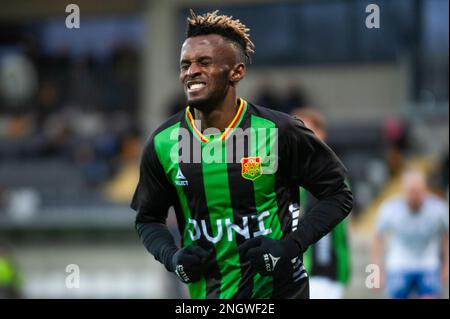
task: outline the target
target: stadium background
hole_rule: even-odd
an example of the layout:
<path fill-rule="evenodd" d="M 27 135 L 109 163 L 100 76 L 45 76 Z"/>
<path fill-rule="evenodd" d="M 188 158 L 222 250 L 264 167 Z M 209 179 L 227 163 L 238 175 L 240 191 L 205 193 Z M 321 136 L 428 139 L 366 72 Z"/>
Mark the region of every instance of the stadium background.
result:
<path fill-rule="evenodd" d="M 239 89 L 240 96 L 264 105 L 280 107 L 287 112 L 295 107 L 312 106 L 322 111 L 328 122 L 329 142 L 348 167 L 356 200 L 349 231 L 352 261 L 352 278 L 345 295 L 349 298 L 379 298 L 383 296 L 381 289 L 369 289 L 365 286 L 366 266 L 370 263 L 369 248 L 379 203 L 399 190 L 398 173 L 406 163 L 413 162 L 427 171 L 432 190 L 448 199 L 448 1 L 443 0 L 229 1 L 140 1 L 76 1 L 81 13 L 81 28 L 66 29 L 66 1 L 0 1 L 0 261 L 12 260 L 17 271 L 16 296 L 30 298 L 166 298 L 186 294 L 173 277 L 146 252 L 133 229 L 134 215 L 128 204 L 136 182 L 140 148 L 146 136 L 168 115 L 183 106 L 181 87 L 178 81 L 178 61 L 188 7 L 200 13 L 215 9 L 238 18 L 250 27 L 256 50 L 254 61 Z M 379 4 L 381 21 L 380 29 L 365 28 L 366 6 L 371 3 Z M 80 289 L 68 289 L 65 283 L 70 263 L 80 267 Z M 12 278 L 3 272 L 1 286 Z"/>

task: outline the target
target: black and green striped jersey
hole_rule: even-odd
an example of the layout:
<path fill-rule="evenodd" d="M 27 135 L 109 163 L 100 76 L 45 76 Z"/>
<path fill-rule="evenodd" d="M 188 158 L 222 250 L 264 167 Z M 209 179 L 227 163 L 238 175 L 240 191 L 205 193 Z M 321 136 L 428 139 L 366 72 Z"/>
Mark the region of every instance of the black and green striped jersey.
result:
<path fill-rule="evenodd" d="M 171 117 L 154 132 L 145 145 L 141 163 L 140 179 L 131 206 L 139 212 L 138 220 L 145 223 L 165 223 L 169 207 L 174 206 L 183 246 L 198 245 L 212 252 L 205 268 L 203 280 L 189 284 L 189 290 L 192 298 L 287 298 L 304 297 L 308 295 L 308 279 L 301 260 L 301 254 L 292 260 L 292 272 L 281 278 L 262 276 L 253 273 L 248 262 L 244 262 L 236 248 L 246 240 L 258 236 L 266 236 L 279 240 L 299 227 L 298 242 L 307 245 L 318 235 L 308 234 L 309 230 L 298 225 L 299 205 L 299 186 L 303 186 L 321 199 L 344 188 L 346 170 L 335 154 L 298 120 L 286 114 L 250 104 L 241 98 L 236 116 L 224 132 L 200 132 L 188 107 Z M 324 228 L 310 229 L 324 236 Z"/>
<path fill-rule="evenodd" d="M 330 232 L 313 245 L 309 246 L 303 257 L 303 261 L 306 269 L 310 276 L 315 276 L 326 277 L 332 280 L 337 281 L 345 285 L 348 283 L 350 275 L 350 252 L 347 237 L 347 218 L 340 223 Z M 300 188 L 300 200 L 302 204 L 302 209 L 305 213 L 317 203 L 317 199 L 303 188 Z"/>

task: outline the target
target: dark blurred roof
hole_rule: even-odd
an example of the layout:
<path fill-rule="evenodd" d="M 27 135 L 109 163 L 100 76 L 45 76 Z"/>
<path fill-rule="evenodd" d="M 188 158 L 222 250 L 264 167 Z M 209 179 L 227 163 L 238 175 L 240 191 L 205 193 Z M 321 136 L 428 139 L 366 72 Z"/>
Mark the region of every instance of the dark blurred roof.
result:
<path fill-rule="evenodd" d="M 1 1 L 0 20 L 7 20 L 11 21 L 18 20 L 26 22 L 22 20 L 32 20 L 60 16 L 65 16 L 69 13 L 65 12 L 66 5 L 70 4 L 71 2 L 48 0 L 31 1 L 27 0 L 16 0 L 14 1 Z M 137 13 L 142 5 L 143 2 L 138 0 L 129 0 L 125 1 L 121 0 L 96 1 L 84 0 L 77 0 L 76 3 L 80 9 L 80 14 L 89 16 L 96 15 L 119 15 Z"/>

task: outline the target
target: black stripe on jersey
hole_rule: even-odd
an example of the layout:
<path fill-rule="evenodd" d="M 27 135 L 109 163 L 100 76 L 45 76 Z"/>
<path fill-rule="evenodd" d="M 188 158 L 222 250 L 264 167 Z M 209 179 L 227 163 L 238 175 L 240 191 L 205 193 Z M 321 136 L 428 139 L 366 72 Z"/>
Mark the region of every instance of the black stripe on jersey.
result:
<path fill-rule="evenodd" d="M 186 223 L 181 206 L 179 202 L 178 197 L 175 201 L 174 206 L 175 215 L 176 215 L 177 224 L 180 236 L 181 237 L 180 242 L 181 247 L 185 246 L 184 245 L 183 233 L 185 226 Z"/>
<path fill-rule="evenodd" d="M 283 233 L 283 237 L 290 233 L 292 229 L 292 218 L 291 214 L 289 210 L 289 203 L 293 203 L 291 199 L 292 198 L 291 194 L 290 189 L 280 186 L 284 183 L 277 177 L 275 181 L 275 187 L 278 209 L 277 213 L 281 228 Z M 294 265 L 292 265 L 292 269 L 291 273 L 285 274 L 284 278 L 274 278 L 273 283 L 273 296 L 284 295 L 288 285 L 294 284 L 292 278 L 294 270 Z"/>
<path fill-rule="evenodd" d="M 320 260 L 317 255 L 318 253 L 317 248 L 319 248 L 320 243 L 318 242 L 315 244 L 310 246 L 312 259 L 310 271 L 311 275 L 323 276 L 331 278 L 337 278 L 337 264 L 338 262 L 336 252 L 333 245 L 334 241 L 334 234 L 332 231 L 329 235 L 330 244 L 326 253 L 330 254 L 330 258 L 329 262 L 324 264 Z M 317 202 L 317 200 L 311 193 L 307 192 L 306 195 L 306 204 L 305 211 L 309 211 Z"/>
<path fill-rule="evenodd" d="M 323 276 L 330 278 L 337 278 L 337 265 L 338 261 L 337 257 L 336 252 L 333 245 L 334 238 L 333 237 L 333 232 L 328 235 L 330 236 L 329 240 L 331 241 L 329 248 L 326 253 L 330 255 L 330 259 L 328 263 L 321 262 L 318 256 L 318 248 L 320 244 L 319 241 L 315 244 L 310 247 L 312 255 L 311 270 L 311 275 Z"/>

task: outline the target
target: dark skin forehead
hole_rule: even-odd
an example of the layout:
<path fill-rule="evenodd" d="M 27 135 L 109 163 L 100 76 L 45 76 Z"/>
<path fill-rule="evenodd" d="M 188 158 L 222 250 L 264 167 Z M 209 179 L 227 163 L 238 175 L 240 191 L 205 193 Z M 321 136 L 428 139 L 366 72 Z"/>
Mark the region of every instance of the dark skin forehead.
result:
<path fill-rule="evenodd" d="M 205 57 L 209 57 L 216 61 L 220 61 L 231 66 L 237 63 L 238 59 L 238 52 L 234 45 L 227 39 L 220 35 L 214 34 L 207 35 L 203 35 L 187 38 L 182 45 L 180 63 L 184 60 L 190 61 Z"/>

